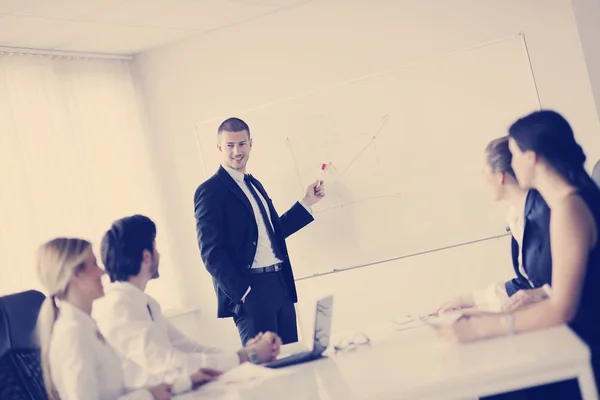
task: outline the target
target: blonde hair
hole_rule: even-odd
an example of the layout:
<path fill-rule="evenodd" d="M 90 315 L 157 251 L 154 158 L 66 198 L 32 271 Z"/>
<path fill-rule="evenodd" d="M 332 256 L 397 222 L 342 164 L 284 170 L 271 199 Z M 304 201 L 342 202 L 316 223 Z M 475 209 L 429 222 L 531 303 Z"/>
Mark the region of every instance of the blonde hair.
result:
<path fill-rule="evenodd" d="M 487 145 L 486 149 L 487 163 L 493 172 L 503 172 L 507 173 L 516 180 L 516 176 L 512 167 L 512 154 L 509 149 L 509 136 L 505 136 L 493 140 Z"/>
<path fill-rule="evenodd" d="M 37 328 L 41 351 L 41 359 L 44 382 L 50 400 L 61 400 L 52 381 L 49 362 L 49 347 L 54 325 L 58 315 L 58 309 L 56 303 L 57 298 L 62 299 L 67 292 L 70 280 L 77 272 L 83 268 L 85 260 L 91 249 L 91 243 L 85 240 L 73 238 L 56 238 L 39 247 L 37 257 L 37 272 L 41 283 L 47 292 L 47 296 L 41 307 L 38 317 Z"/>

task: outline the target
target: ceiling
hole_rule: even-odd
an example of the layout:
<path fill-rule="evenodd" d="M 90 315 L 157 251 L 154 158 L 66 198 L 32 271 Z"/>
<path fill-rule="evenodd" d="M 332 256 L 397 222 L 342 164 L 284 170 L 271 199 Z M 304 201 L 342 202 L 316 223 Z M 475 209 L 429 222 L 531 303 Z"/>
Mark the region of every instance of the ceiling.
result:
<path fill-rule="evenodd" d="M 38 49 L 127 55 L 141 52 L 190 37 L 225 28 L 252 19 L 299 5 L 308 0 L 0 0 L 0 46 Z"/>

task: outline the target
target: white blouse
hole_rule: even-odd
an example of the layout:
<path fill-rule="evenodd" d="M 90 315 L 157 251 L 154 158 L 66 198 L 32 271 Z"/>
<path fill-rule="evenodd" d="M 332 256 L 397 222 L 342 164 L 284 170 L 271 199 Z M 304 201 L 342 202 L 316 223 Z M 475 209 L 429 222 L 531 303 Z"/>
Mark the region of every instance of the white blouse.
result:
<path fill-rule="evenodd" d="M 519 211 L 513 207 L 509 208 L 508 218 L 508 222 L 511 232 L 519 247 L 518 260 L 519 271 L 528 281 L 533 288 L 533 283 L 529 279 L 524 267 L 522 254 L 523 250 L 522 242 L 523 244 L 524 226 L 524 211 L 525 203 L 522 203 L 521 213 L 517 212 Z"/>
<path fill-rule="evenodd" d="M 495 311 L 501 310 L 503 303 L 509 298 L 504 282 L 496 282 L 486 288 L 473 293 L 474 301 L 477 307 L 488 309 Z M 520 208 L 511 206 L 508 211 L 507 220 L 512 236 L 516 241 L 519 247 L 518 258 L 518 265 L 519 271 L 529 282 L 533 286 L 524 268 L 522 257 L 523 248 L 522 244 L 524 232 L 524 222 L 525 218 L 524 213 L 526 196 Z"/>
<path fill-rule="evenodd" d="M 153 396 L 149 391 L 144 389 L 129 391 L 124 387 L 123 373 L 120 359 L 110 346 L 104 341 L 97 328 L 95 321 L 83 311 L 67 302 L 62 301 L 59 305 L 59 314 L 53 329 L 49 350 L 49 360 L 51 377 L 61 399 L 66 400 L 153 400 Z"/>

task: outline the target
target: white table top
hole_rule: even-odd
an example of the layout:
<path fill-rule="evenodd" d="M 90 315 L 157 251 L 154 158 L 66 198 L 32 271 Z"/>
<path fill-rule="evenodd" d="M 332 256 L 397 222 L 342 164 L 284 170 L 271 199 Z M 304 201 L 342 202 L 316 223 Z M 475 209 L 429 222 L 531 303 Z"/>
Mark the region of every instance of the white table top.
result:
<path fill-rule="evenodd" d="M 330 349 L 326 358 L 308 363 L 286 368 L 291 374 L 263 382 L 255 388 L 217 393 L 203 392 L 202 388 L 196 392 L 177 397 L 178 400 L 210 398 L 227 399 L 266 399 L 270 398 L 335 400 L 400 398 L 405 399 L 442 399 L 475 398 L 479 395 L 491 394 L 501 389 L 505 391 L 559 378 L 575 377 L 580 366 L 589 363 L 590 354 L 586 345 L 565 325 L 547 330 L 488 340 L 466 345 L 457 345 L 441 341 L 430 327 L 422 327 L 396 332 L 392 326 L 385 334 L 367 332 L 372 340 L 370 345 L 358 347 L 354 350 L 336 354 Z M 290 347 L 302 347 L 298 344 L 282 347 L 282 352 L 288 351 Z"/>

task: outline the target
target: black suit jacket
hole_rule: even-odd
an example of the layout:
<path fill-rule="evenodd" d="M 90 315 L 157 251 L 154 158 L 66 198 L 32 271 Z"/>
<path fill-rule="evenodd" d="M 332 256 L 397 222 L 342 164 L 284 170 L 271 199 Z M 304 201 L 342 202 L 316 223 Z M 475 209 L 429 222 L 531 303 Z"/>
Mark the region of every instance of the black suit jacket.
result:
<path fill-rule="evenodd" d="M 537 191 L 532 189 L 528 192 L 524 210 L 524 231 L 522 243 L 522 255 L 524 268 L 533 286 L 528 281 L 519 271 L 519 264 L 518 257 L 520 249 L 517 241 L 513 238 L 511 244 L 513 266 L 517 277 L 505 283 L 507 294 L 511 296 L 518 291 L 524 289 L 530 289 L 542 287 L 545 283 L 551 285 L 552 271 L 552 264 L 550 242 L 550 231 L 549 227 L 550 217 L 550 210 L 543 198 Z"/>
<path fill-rule="evenodd" d="M 194 204 L 198 243 L 202 259 L 207 270 L 212 276 L 218 303 L 217 317 L 221 318 L 230 317 L 238 313 L 240 309 L 241 299 L 250 285 L 249 272 L 255 257 L 258 239 L 258 228 L 251 204 L 236 182 L 224 168 L 220 167 L 216 174 L 200 185 L 195 192 Z M 278 245 L 285 255 L 283 262 L 283 277 L 294 302 L 298 302 L 292 269 L 285 241 L 286 238 L 313 221 L 312 215 L 300 203 L 296 203 L 284 214 L 279 217 L 263 185 L 257 182 L 257 189 L 267 202 Z"/>

